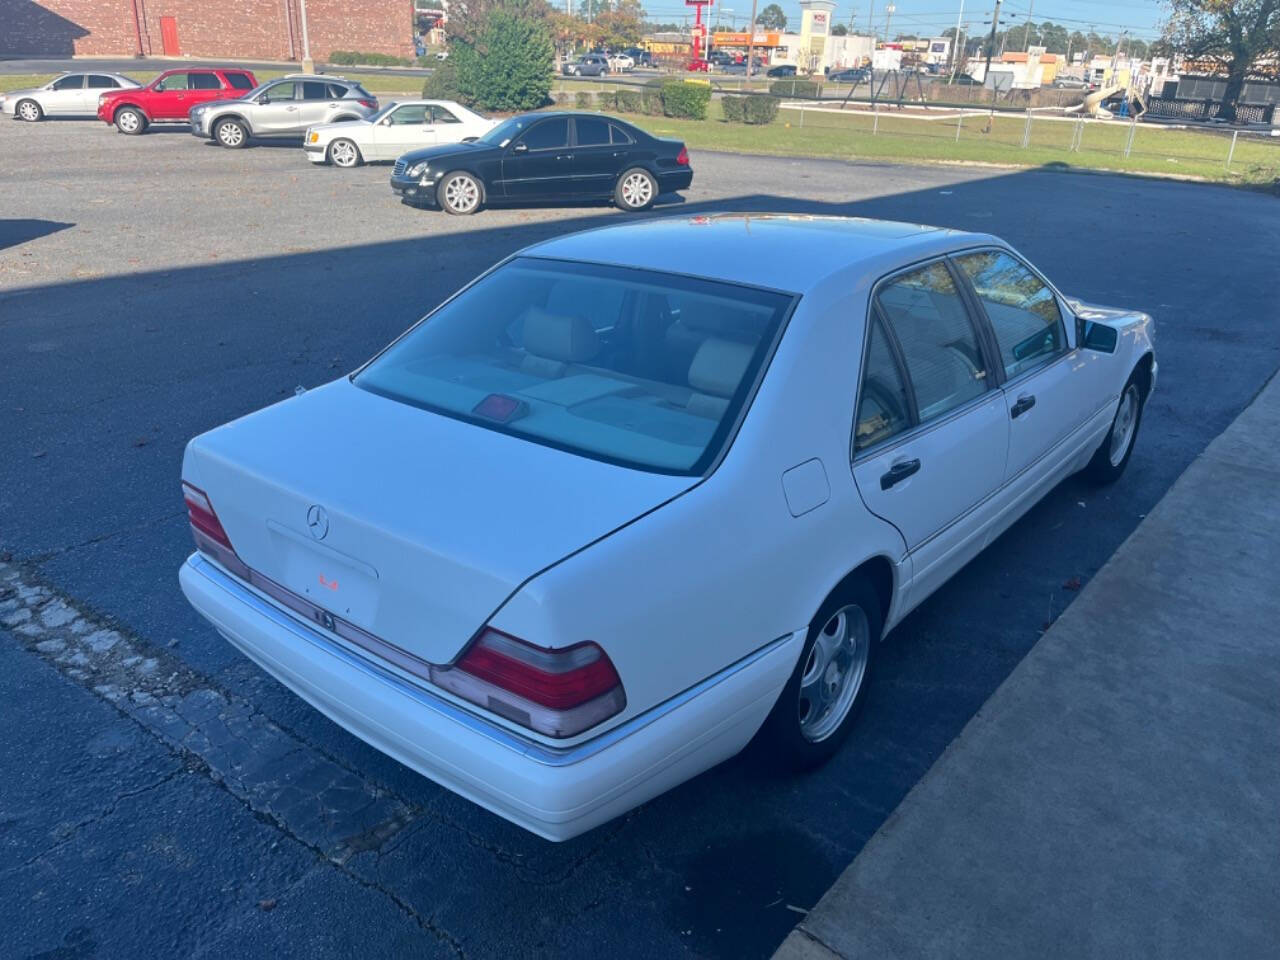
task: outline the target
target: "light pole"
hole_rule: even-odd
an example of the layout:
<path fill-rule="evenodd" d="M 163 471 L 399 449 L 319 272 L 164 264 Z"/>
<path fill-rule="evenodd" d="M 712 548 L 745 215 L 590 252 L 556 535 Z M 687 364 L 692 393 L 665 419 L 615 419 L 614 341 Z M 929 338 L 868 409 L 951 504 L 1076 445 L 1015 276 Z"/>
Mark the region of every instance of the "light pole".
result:
<path fill-rule="evenodd" d="M 991 83 L 992 92 L 991 111 L 984 129 L 984 134 L 989 134 L 993 126 L 996 91 L 995 84 L 990 81 L 990 67 L 994 50 L 994 41 L 998 27 L 1000 11 L 1002 0 L 996 0 L 992 21 L 991 31 L 987 43 L 987 53 L 983 81 L 984 85 Z"/>
<path fill-rule="evenodd" d="M 302 69 L 304 73 L 314 73 L 314 64 L 310 56 L 308 28 L 306 12 L 306 0 L 299 0 L 300 24 L 301 28 L 303 51 Z"/>
<path fill-rule="evenodd" d="M 885 36 L 886 42 L 890 42 L 892 40 L 891 27 L 892 16 L 896 9 L 895 4 L 890 3 L 885 7 L 886 17 L 886 31 Z"/>
<path fill-rule="evenodd" d="M 757 13 L 757 4 L 758 0 L 752 0 L 752 5 L 750 17 L 747 26 L 748 38 L 747 49 L 746 78 L 749 83 L 752 76 L 753 70 L 754 46 L 754 38 Z"/>

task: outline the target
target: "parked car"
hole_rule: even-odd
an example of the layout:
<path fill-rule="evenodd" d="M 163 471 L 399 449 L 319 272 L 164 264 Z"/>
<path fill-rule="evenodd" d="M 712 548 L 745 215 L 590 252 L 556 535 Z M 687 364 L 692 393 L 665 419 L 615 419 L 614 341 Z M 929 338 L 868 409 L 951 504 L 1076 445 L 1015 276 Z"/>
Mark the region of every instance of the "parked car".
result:
<path fill-rule="evenodd" d="M 241 96 L 257 86 L 256 78 L 251 71 L 239 68 L 180 68 L 163 72 L 145 87 L 109 91 L 99 96 L 96 111 L 98 118 L 108 124 L 114 124 L 121 133 L 135 135 L 143 133 L 151 124 L 188 122 L 191 108 L 202 103 Z"/>
<path fill-rule="evenodd" d="M 712 64 L 707 60 L 699 58 L 691 58 L 686 65 L 687 72 L 710 72 L 712 68 Z"/>
<path fill-rule="evenodd" d="M 795 65 L 787 64 L 782 64 L 770 68 L 767 72 L 767 76 L 771 78 L 792 78 L 797 76 L 797 69 Z"/>
<path fill-rule="evenodd" d="M 617 816 L 740 751 L 754 737 L 772 762 L 803 770 L 837 752 L 865 702 L 882 637 L 1064 478 L 1083 468 L 1095 482 L 1115 482 L 1129 463 L 1144 406 L 1157 380 L 1150 317 L 1136 311 L 1086 306 L 1063 296 L 1014 250 L 993 236 L 860 219 L 722 215 L 657 220 L 556 237 L 511 256 L 444 303 L 359 370 L 194 438 L 185 449 L 181 483 L 197 551 L 181 566 L 180 585 L 194 608 L 262 668 L 348 730 L 426 776 L 539 835 L 562 841 Z"/>
<path fill-rule="evenodd" d="M 635 65 L 643 67 L 653 67 L 653 60 L 650 52 L 638 47 L 629 47 L 624 52 L 634 61 Z"/>
<path fill-rule="evenodd" d="M 392 103 L 367 119 L 324 124 L 307 129 L 304 138 L 304 150 L 308 160 L 317 163 L 329 162 L 339 167 L 355 167 L 364 162 L 393 161 L 404 153 L 432 146 L 476 139 L 497 125 L 496 121 L 481 116 L 453 101 L 439 100 L 412 100 Z"/>
<path fill-rule="evenodd" d="M 92 117 L 96 115 L 99 97 L 104 91 L 140 88 L 140 83 L 122 74 L 101 72 L 97 73 L 64 73 L 40 87 L 15 90 L 0 94 L 0 111 L 20 120 L 35 122 L 51 117 L 87 116 Z"/>
<path fill-rule="evenodd" d="M 575 61 L 562 64 L 562 74 L 569 76 L 596 76 L 607 75 L 610 71 L 609 59 L 601 54 L 586 54 Z"/>
<path fill-rule="evenodd" d="M 983 81 L 972 76 L 966 73 L 957 73 L 954 77 L 951 82 L 956 85 L 976 85 L 980 86 L 985 85 Z"/>
<path fill-rule="evenodd" d="M 856 85 L 870 82 L 871 76 L 870 71 L 865 68 L 852 68 L 833 72 L 827 75 L 827 80 L 834 83 L 847 83 Z"/>
<path fill-rule="evenodd" d="M 621 209 L 633 212 L 649 208 L 661 194 L 689 188 L 693 175 L 685 145 L 677 140 L 657 138 L 624 121 L 594 113 L 553 112 L 525 114 L 509 118 L 474 141 L 410 152 L 397 159 L 390 182 L 393 190 L 409 203 L 438 206 L 450 214 L 473 214 L 486 204 L 552 200 L 612 200 Z"/>
<path fill-rule="evenodd" d="M 301 136 L 312 125 L 342 122 L 367 118 L 378 110 L 378 100 L 357 83 L 344 78 L 300 73 L 269 81 L 235 99 L 217 100 L 193 107 L 188 114 L 192 134 L 230 148 L 243 148 L 254 138 L 287 137 Z"/>
<path fill-rule="evenodd" d="M 1059 89 L 1072 89 L 1079 90 L 1086 88 L 1086 83 L 1083 79 L 1071 77 L 1058 77 L 1052 82 L 1052 86 Z"/>
<path fill-rule="evenodd" d="M 634 69 L 636 63 L 631 57 L 624 53 L 613 53 L 606 56 L 610 71 L 615 72 L 628 72 Z"/>

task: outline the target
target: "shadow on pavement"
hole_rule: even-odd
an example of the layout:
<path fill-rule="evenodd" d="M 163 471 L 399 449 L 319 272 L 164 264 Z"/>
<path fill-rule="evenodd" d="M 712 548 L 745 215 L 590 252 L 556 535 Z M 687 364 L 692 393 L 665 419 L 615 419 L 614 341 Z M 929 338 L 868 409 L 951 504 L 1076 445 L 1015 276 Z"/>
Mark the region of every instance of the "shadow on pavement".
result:
<path fill-rule="evenodd" d="M 74 223 L 35 219 L 0 219 L 0 250 L 15 246 L 74 227 Z"/>

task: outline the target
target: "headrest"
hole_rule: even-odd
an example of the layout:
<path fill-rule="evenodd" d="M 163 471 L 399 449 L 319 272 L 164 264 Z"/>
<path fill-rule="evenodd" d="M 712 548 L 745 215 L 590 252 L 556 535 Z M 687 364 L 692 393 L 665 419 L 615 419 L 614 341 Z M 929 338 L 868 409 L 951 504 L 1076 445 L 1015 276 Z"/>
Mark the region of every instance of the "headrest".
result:
<path fill-rule="evenodd" d="M 525 349 L 530 353 L 543 358 L 565 362 L 581 362 L 594 358 L 600 346 L 598 335 L 585 317 L 552 314 L 538 307 L 528 307 L 524 313 L 523 338 Z"/>
<path fill-rule="evenodd" d="M 755 350 L 751 345 L 712 337 L 705 340 L 699 347 L 690 366 L 688 377 L 689 384 L 696 390 L 725 398 L 732 397 L 749 365 Z"/>

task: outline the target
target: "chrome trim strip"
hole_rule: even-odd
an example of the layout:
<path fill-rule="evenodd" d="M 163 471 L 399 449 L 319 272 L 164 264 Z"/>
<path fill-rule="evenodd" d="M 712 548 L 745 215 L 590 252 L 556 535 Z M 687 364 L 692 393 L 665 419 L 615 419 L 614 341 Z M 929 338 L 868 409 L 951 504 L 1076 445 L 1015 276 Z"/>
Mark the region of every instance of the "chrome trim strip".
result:
<path fill-rule="evenodd" d="M 423 707 L 534 762 L 555 767 L 572 765 L 592 757 L 682 706 L 734 674 L 757 662 L 780 647 L 796 634 L 783 635 L 671 698 L 588 741 L 562 748 L 553 748 L 516 734 L 407 681 L 383 667 L 330 640 L 260 597 L 199 553 L 193 553 L 187 560 L 188 567 L 275 625 L 370 677 L 385 683 Z"/>

